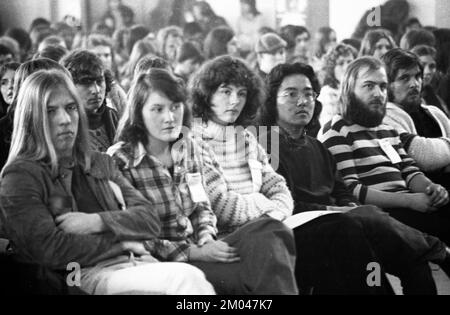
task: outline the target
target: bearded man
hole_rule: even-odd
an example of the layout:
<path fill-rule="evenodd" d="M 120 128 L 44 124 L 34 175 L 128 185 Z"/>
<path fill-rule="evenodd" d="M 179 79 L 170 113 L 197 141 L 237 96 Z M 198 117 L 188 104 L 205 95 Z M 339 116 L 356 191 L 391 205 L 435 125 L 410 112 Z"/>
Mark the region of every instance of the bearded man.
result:
<path fill-rule="evenodd" d="M 427 177 L 444 186 L 447 190 L 450 189 L 450 150 L 450 121 L 444 112 L 436 106 L 424 105 L 422 101 L 423 85 L 423 67 L 418 57 L 412 53 L 401 49 L 393 49 L 384 55 L 382 59 L 386 65 L 389 84 L 388 89 L 388 97 L 387 112 L 383 122 L 395 128 L 399 133 L 405 148 L 408 153 L 418 164 L 420 168 L 426 172 Z"/>
<path fill-rule="evenodd" d="M 386 110 L 388 87 L 388 80 L 385 67 L 382 62 L 371 57 L 364 57 L 354 61 L 347 69 L 341 89 L 340 106 L 340 114 L 333 117 L 331 121 L 324 126 L 323 134 L 319 135 L 319 139 L 335 157 L 338 169 L 348 187 L 362 204 L 372 204 L 382 208 L 398 220 L 421 231 L 438 237 L 447 244 L 450 240 L 450 213 L 448 192 L 440 185 L 434 183 L 425 176 L 416 165 L 414 160 L 406 153 L 398 133 L 395 129 L 382 123 Z"/>

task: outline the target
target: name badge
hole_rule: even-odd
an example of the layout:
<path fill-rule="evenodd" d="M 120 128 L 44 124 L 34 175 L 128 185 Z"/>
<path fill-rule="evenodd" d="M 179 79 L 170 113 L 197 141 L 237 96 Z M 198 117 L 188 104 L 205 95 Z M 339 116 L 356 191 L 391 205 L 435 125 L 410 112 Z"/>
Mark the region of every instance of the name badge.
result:
<path fill-rule="evenodd" d="M 394 164 L 401 163 L 402 161 L 401 157 L 400 156 L 396 150 L 395 150 L 391 144 L 388 139 L 381 139 L 383 140 L 379 140 L 380 147 L 391 161 Z"/>
<path fill-rule="evenodd" d="M 202 178 L 200 173 L 187 173 L 186 176 L 187 185 L 188 185 L 192 201 L 195 203 L 202 202 L 207 202 L 208 198 L 204 189 L 202 182 Z"/>

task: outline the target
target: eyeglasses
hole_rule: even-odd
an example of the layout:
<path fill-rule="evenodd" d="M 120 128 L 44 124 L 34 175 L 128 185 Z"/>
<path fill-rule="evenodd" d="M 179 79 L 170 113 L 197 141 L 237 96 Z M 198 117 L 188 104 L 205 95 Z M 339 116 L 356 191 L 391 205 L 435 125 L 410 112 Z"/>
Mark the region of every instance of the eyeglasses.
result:
<path fill-rule="evenodd" d="M 278 95 L 278 97 L 282 97 L 286 99 L 291 103 L 297 103 L 295 104 L 301 103 L 299 104 L 305 103 L 310 104 L 316 101 L 317 95 L 318 94 L 313 91 L 309 91 L 304 93 L 297 91 L 290 91 Z"/>

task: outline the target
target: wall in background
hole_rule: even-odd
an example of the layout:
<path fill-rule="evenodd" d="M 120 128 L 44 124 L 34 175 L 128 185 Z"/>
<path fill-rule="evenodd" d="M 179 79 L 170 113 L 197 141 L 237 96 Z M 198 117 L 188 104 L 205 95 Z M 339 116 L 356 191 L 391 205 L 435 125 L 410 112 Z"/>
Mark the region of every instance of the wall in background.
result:
<path fill-rule="evenodd" d="M 18 26 L 27 29 L 34 18 L 39 17 L 59 20 L 68 13 L 80 18 L 84 9 L 88 10 L 88 16 L 84 20 L 88 18 L 91 24 L 99 20 L 107 8 L 107 0 L 0 0 L 0 19 L 3 29 L 13 26 Z M 336 29 L 339 39 L 350 36 L 363 13 L 374 6 L 382 4 L 387 0 L 309 0 L 306 24 L 314 33 L 319 27 L 328 25 Z M 440 27 L 450 27 L 450 0 L 409 0 L 411 7 L 411 16 L 416 16 L 426 25 L 434 25 Z M 169 8 L 172 2 L 177 0 L 123 0 L 125 4 L 131 7 L 136 12 L 136 22 L 147 25 L 149 21 L 149 12 L 161 1 Z M 218 14 L 224 16 L 233 27 L 240 13 L 239 0 L 207 0 Z M 276 25 L 276 10 L 277 4 L 288 0 L 257 0 L 257 6 L 272 28 Z"/>

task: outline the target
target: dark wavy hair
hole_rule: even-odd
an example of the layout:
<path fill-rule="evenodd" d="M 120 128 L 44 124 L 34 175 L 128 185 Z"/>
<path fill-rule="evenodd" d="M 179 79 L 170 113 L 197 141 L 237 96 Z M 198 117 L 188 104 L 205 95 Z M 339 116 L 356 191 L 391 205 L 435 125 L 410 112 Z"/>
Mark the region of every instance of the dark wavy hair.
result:
<path fill-rule="evenodd" d="M 258 121 L 260 126 L 275 126 L 277 125 L 276 121 L 278 117 L 277 104 L 277 99 L 278 91 L 283 81 L 287 76 L 294 75 L 305 75 L 310 81 L 314 92 L 318 95 L 320 92 L 320 84 L 312 67 L 302 63 L 294 63 L 292 64 L 282 64 L 278 65 L 271 70 L 267 77 L 266 82 L 268 89 L 268 95 L 266 101 L 260 109 L 258 115 Z M 306 127 L 306 129 L 314 129 L 320 126 L 319 117 L 322 110 L 322 104 L 316 100 L 315 107 L 312 119 Z"/>
<path fill-rule="evenodd" d="M 63 58 L 60 62 L 70 73 L 72 77 L 75 84 L 82 84 L 85 79 L 92 80 L 98 77 L 103 76 L 105 80 L 106 88 L 106 95 L 111 91 L 112 78 L 111 77 L 112 73 L 109 73 L 109 75 L 104 75 L 107 71 L 101 60 L 98 56 L 91 52 L 87 50 L 75 50 L 70 53 Z"/>
<path fill-rule="evenodd" d="M 167 70 L 158 68 L 154 68 L 145 73 L 141 73 L 134 82 L 129 92 L 127 107 L 125 112 L 120 121 L 116 135 L 116 141 L 123 141 L 134 145 L 141 141 L 144 146 L 148 144 L 147 130 L 144 123 L 142 112 L 145 104 L 151 93 L 157 91 L 162 93 L 172 101 L 177 103 L 182 102 L 184 107 L 183 126 L 190 128 L 191 124 L 191 114 L 189 106 L 186 105 L 187 93 L 183 81 L 175 77 Z"/>
<path fill-rule="evenodd" d="M 235 123 L 236 125 L 247 126 L 251 124 L 255 119 L 257 110 L 264 100 L 264 86 L 262 81 L 258 75 L 252 71 L 244 61 L 238 58 L 230 56 L 221 56 L 207 62 L 192 76 L 189 86 L 190 95 L 189 100 L 192 106 L 194 117 L 200 117 L 205 122 L 209 121 L 212 115 L 211 106 L 211 97 L 222 84 L 232 84 L 247 87 L 247 95 L 246 102 L 242 111 Z"/>

